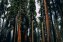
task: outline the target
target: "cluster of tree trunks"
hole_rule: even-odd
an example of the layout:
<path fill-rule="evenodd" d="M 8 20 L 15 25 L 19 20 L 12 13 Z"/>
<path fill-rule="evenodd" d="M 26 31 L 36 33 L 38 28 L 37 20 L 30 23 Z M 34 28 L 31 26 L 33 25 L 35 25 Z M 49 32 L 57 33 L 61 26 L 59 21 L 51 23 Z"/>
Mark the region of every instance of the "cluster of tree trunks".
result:
<path fill-rule="evenodd" d="M 40 9 L 38 13 L 41 13 L 41 16 L 37 19 L 41 20 L 39 23 L 37 22 L 35 17 L 36 17 L 37 12 L 35 11 L 36 9 L 34 8 L 36 8 L 35 4 L 35 0 L 31 0 L 29 1 L 29 0 L 25 1 L 27 0 L 16 0 L 17 1 L 13 0 L 15 2 L 11 3 L 14 4 L 10 7 L 10 11 L 8 14 L 7 12 L 8 18 L 6 16 L 7 20 L 6 25 L 3 27 L 1 28 L 4 28 L 1 32 L 0 38 L 1 36 L 0 41 L 1 42 L 36 42 L 34 41 L 39 42 L 63 42 L 63 35 L 62 37 L 63 33 L 62 34 L 63 30 L 63 19 L 62 15 L 63 17 L 61 10 L 62 12 L 62 8 L 60 6 L 60 0 L 57 1 L 57 0 L 52 1 L 54 0 L 45 0 L 39 1 L 41 0 L 37 0 L 38 2 L 39 4 L 40 2 Z M 3 11 L 4 10 L 3 6 L 4 7 L 3 4 L 3 2 L 1 6 L 2 6 L 1 8 L 3 9 L 0 9 L 1 10 Z M 13 30 L 13 36 L 11 36 L 11 30 Z M 8 33 L 6 35 L 3 33 Z M 10 25 L 8 28 L 9 23 Z M 44 2 L 42 4 L 42 1 Z M 12 39 L 9 38 L 13 37 L 12 38 Z M 3 21 L 4 23 L 4 18 Z M 27 1 L 29 2 L 27 3 Z M 1 18 L 1 14 L 0 16 Z M 9 14 L 11 15 L 8 15 Z M 12 29 L 9 29 L 10 28 Z"/>

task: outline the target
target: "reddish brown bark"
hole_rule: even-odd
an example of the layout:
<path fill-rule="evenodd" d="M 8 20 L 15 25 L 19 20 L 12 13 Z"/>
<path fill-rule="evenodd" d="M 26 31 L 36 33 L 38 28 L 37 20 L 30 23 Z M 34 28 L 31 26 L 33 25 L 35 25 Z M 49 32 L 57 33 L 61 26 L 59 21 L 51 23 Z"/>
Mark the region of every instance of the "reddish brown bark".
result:
<path fill-rule="evenodd" d="M 21 28 L 20 30 L 21 26 L 20 23 L 19 25 L 18 23 L 18 42 L 21 42 Z"/>
<path fill-rule="evenodd" d="M 45 11 L 46 23 L 47 35 L 47 42 L 50 42 L 50 32 L 49 23 L 49 19 L 48 12 L 46 0 L 44 0 L 44 5 Z"/>

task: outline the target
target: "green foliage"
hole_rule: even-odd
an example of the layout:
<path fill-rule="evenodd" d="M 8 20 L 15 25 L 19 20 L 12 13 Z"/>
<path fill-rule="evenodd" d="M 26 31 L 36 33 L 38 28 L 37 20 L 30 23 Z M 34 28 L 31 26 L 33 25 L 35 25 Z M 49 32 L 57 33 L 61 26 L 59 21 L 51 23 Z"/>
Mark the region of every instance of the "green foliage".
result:
<path fill-rule="evenodd" d="M 10 15 L 10 17 L 15 16 L 18 14 L 19 6 L 19 2 L 20 4 L 19 0 L 14 0 L 10 3 L 12 3 L 10 9 L 9 17 Z"/>
<path fill-rule="evenodd" d="M 30 11 L 31 13 L 35 11 L 35 1 L 34 0 L 30 0 Z"/>

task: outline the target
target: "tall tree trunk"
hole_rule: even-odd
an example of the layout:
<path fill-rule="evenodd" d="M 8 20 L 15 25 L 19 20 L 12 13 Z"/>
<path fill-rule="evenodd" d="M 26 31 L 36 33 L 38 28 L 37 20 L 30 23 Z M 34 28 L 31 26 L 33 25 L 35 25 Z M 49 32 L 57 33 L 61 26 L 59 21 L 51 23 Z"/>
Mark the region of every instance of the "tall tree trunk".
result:
<path fill-rule="evenodd" d="M 46 23 L 47 35 L 47 42 L 50 42 L 50 32 L 49 23 L 49 19 L 48 12 L 46 0 L 44 0 L 44 5 L 45 11 Z"/>
<path fill-rule="evenodd" d="M 32 16 L 32 42 L 34 42 L 34 37 L 33 39 L 34 36 L 33 31 L 34 33 L 33 28 L 33 14 Z"/>
<path fill-rule="evenodd" d="M 18 23 L 18 42 L 21 42 L 21 30 L 20 27 L 21 29 L 21 24 Z"/>
<path fill-rule="evenodd" d="M 44 33 L 44 25 L 43 27 L 44 23 L 42 21 L 42 42 L 45 42 Z"/>
<path fill-rule="evenodd" d="M 18 41 L 16 42 L 21 42 L 21 24 L 22 18 L 20 13 L 22 11 L 20 9 L 20 12 L 18 11 L 18 33 L 17 31 L 18 35 Z M 19 8 L 21 9 L 21 7 Z"/>

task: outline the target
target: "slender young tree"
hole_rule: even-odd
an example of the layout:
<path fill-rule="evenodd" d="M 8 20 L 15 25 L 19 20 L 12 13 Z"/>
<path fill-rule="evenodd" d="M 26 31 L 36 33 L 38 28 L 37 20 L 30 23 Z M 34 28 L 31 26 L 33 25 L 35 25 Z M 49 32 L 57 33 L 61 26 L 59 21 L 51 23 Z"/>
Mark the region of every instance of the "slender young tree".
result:
<path fill-rule="evenodd" d="M 33 21 L 34 17 L 35 5 L 35 1 L 34 0 L 30 0 L 30 8 L 31 20 L 31 24 L 32 36 L 32 42 L 34 42 L 34 32 L 33 34 L 34 30 L 34 25 Z"/>

